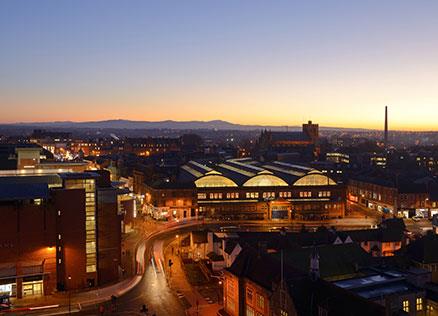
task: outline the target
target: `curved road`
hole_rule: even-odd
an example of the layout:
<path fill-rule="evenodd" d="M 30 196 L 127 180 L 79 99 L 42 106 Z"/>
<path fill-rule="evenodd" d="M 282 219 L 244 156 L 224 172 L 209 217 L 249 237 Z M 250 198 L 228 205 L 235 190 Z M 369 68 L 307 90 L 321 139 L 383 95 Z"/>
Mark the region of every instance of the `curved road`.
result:
<path fill-rule="evenodd" d="M 171 231 L 157 231 L 156 235 L 146 240 L 146 242 L 139 247 L 145 247 L 145 272 L 139 284 L 129 292 L 117 299 L 117 315 L 145 315 L 140 313 L 141 305 L 146 304 L 150 310 L 149 315 L 166 316 L 181 315 L 185 315 L 185 311 L 179 300 L 167 284 L 166 277 L 162 269 L 167 263 L 163 262 L 161 252 L 164 247 L 174 238 L 175 234 L 182 234 L 190 231 L 201 224 L 203 228 L 219 228 L 219 225 L 238 225 L 245 230 L 268 230 L 277 223 L 256 223 L 252 221 L 241 221 L 239 222 L 210 222 L 204 223 L 196 222 L 191 225 L 188 223 L 177 223 L 172 225 L 168 225 L 163 228 Z M 334 220 L 330 223 L 344 228 L 357 228 L 372 225 L 374 220 L 354 219 L 345 219 L 341 220 Z M 98 315 L 98 307 L 89 307 L 85 310 L 81 311 L 78 315 Z M 299 230 L 301 227 L 301 223 L 284 223 L 278 222 L 278 227 L 286 224 L 293 230 Z M 309 228 L 315 228 L 324 223 L 320 222 L 313 222 Z M 189 226 L 181 227 L 180 224 L 189 224 Z M 112 314 L 108 310 L 104 314 Z M 157 260 L 150 260 L 153 258 L 157 258 Z M 138 258 L 137 261 L 143 261 Z"/>
<path fill-rule="evenodd" d="M 139 284 L 130 291 L 118 299 L 116 304 L 117 312 L 111 313 L 108 309 L 109 304 L 106 304 L 107 308 L 105 315 L 117 314 L 118 315 L 144 315 L 140 311 L 143 304 L 146 304 L 149 310 L 149 315 L 166 316 L 172 316 L 185 315 L 185 310 L 176 296 L 167 284 L 166 278 L 163 272 L 159 261 L 152 260 L 153 257 L 160 258 L 161 256 L 160 252 L 170 241 L 174 239 L 175 234 L 188 232 L 194 228 L 191 226 L 173 231 L 161 233 L 158 236 L 148 239 L 145 244 L 145 272 Z M 93 307 L 88 307 L 75 315 L 99 315 L 97 306 Z M 154 245 L 159 246 L 154 251 Z M 162 261 L 162 265 L 166 264 Z"/>
<path fill-rule="evenodd" d="M 140 243 L 137 254 L 137 262 L 141 262 L 140 273 L 144 268 L 144 272 L 140 281 L 133 289 L 117 299 L 116 306 L 116 311 L 110 311 L 110 303 L 105 304 L 105 311 L 104 315 L 144 315 L 139 311 L 144 303 L 149 307 L 149 315 L 166 316 L 172 316 L 185 315 L 185 310 L 177 297 L 167 284 L 166 277 L 161 267 L 167 263 L 161 261 L 151 260 L 153 257 L 162 258 L 162 250 L 169 242 L 173 240 L 176 234 L 182 234 L 201 227 L 219 230 L 218 229 L 220 225 L 227 226 L 236 225 L 245 231 L 268 231 L 275 227 L 288 226 L 291 231 L 299 231 L 304 222 L 284 222 L 280 221 L 274 222 L 240 221 L 187 221 L 164 224 L 159 230 L 153 232 Z M 374 224 L 374 219 L 346 219 L 318 222 L 306 222 L 308 228 L 315 229 L 321 224 L 329 226 L 333 225 L 345 229 L 354 229 L 368 227 Z M 83 308 L 79 313 L 75 309 L 76 315 L 99 315 L 98 305 L 92 305 Z M 33 315 L 49 315 L 52 313 L 42 314 L 37 312 Z M 60 315 L 60 312 L 56 312 L 51 315 Z M 154 252 L 154 244 L 157 248 Z M 65 305 L 62 310 L 66 311 Z"/>

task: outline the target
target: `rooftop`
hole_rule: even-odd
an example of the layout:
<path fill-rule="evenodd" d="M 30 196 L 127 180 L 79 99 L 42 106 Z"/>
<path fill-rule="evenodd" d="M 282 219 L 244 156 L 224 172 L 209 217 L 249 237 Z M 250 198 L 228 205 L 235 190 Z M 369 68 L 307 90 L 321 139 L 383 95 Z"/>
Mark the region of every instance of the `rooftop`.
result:
<path fill-rule="evenodd" d="M 230 159 L 220 163 L 202 163 L 194 161 L 190 161 L 185 165 L 181 167 L 178 179 L 173 182 L 188 183 L 194 183 L 198 187 L 233 187 L 237 186 L 250 187 L 268 187 L 297 185 L 308 186 L 317 186 L 336 185 L 336 182 L 324 174 L 315 169 L 306 166 L 275 161 L 273 162 L 264 163 L 247 158 Z"/>

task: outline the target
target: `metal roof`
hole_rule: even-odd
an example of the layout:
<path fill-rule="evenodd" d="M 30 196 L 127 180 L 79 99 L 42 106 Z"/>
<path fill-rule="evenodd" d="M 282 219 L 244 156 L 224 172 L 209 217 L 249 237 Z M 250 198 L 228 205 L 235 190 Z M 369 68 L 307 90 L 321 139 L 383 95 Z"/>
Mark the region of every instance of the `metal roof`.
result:
<path fill-rule="evenodd" d="M 0 183 L 0 200 L 3 201 L 26 200 L 29 199 L 40 199 L 38 198 L 47 199 L 49 196 L 49 189 L 47 183 Z"/>

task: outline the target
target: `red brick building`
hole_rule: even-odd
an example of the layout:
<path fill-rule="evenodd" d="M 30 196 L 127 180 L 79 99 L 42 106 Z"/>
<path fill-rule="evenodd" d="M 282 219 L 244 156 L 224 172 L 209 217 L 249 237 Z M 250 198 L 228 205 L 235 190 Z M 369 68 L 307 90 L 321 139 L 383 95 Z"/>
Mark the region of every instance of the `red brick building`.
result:
<path fill-rule="evenodd" d="M 182 218 L 200 215 L 211 217 L 221 217 L 241 219 L 262 219 L 277 220 L 300 219 L 322 219 L 343 217 L 345 209 L 345 188 L 323 173 L 310 167 L 279 162 L 264 163 L 248 159 L 232 159 L 218 164 L 214 164 L 191 161 L 181 167 L 175 180 L 166 178 L 158 181 L 150 181 L 140 172 L 134 172 L 134 192 L 145 196 L 144 201 L 147 209 L 156 217 L 163 216 L 171 218 Z"/>
<path fill-rule="evenodd" d="M 120 262 L 121 244 L 121 216 L 118 206 L 118 190 L 102 183 L 97 184 L 95 180 L 100 178 L 97 173 L 70 173 L 57 175 L 14 177 L 0 177 L 0 211 L 4 223 L 0 237 L 0 293 L 5 293 L 17 297 L 50 294 L 57 290 L 70 290 L 96 286 L 117 280 Z"/>

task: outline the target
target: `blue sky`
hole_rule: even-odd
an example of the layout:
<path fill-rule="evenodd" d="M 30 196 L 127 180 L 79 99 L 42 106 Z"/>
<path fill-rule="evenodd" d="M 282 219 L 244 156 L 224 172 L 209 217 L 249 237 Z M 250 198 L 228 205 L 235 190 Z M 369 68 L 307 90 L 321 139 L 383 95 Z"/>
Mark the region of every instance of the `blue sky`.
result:
<path fill-rule="evenodd" d="M 389 104 L 393 127 L 401 129 L 438 129 L 434 119 L 438 114 L 438 68 L 436 56 L 438 49 L 438 1 L 226 1 L 113 1 L 109 0 L 37 1 L 3 0 L 0 4 L 0 122 L 70 120 L 92 120 L 118 118 L 141 120 L 223 119 L 238 123 L 295 125 L 309 119 L 331 126 L 381 127 L 383 106 Z"/>

